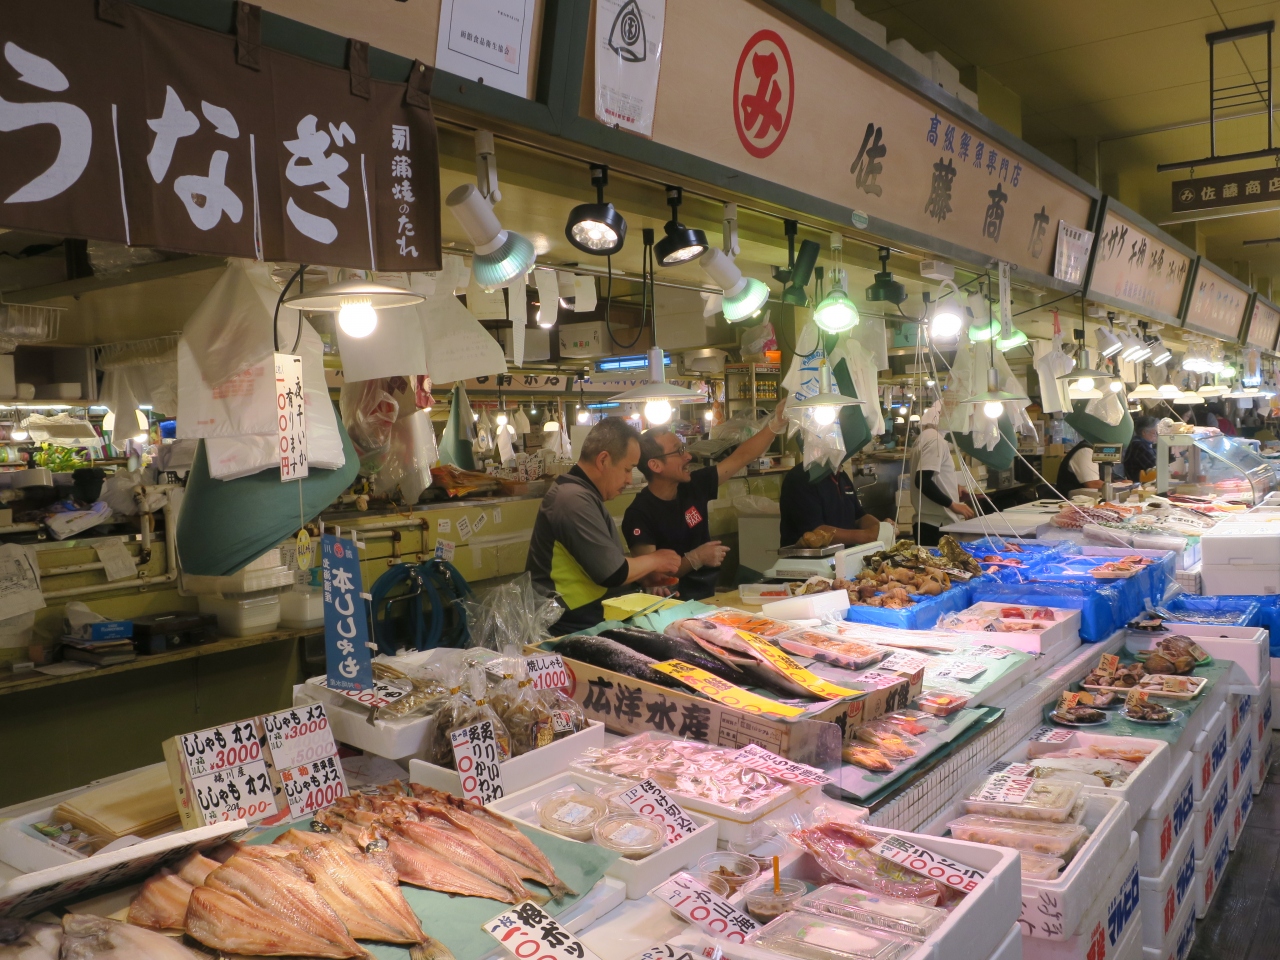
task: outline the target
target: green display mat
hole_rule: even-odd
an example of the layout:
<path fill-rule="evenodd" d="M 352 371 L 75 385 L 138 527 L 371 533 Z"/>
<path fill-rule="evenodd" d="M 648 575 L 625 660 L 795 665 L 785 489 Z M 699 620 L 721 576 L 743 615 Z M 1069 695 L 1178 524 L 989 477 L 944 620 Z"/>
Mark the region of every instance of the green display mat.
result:
<path fill-rule="evenodd" d="M 1056 701 L 1046 706 L 1044 716 L 1046 724 L 1066 729 L 1101 735 L 1121 737 L 1136 737 L 1164 741 L 1172 746 L 1178 742 L 1193 714 L 1207 702 L 1209 694 L 1217 683 L 1226 681 L 1232 666 L 1230 661 L 1216 662 L 1196 667 L 1191 675 L 1208 678 L 1209 682 L 1198 696 L 1188 701 L 1156 698 L 1161 704 L 1182 713 L 1181 718 L 1169 724 L 1136 723 L 1120 716 L 1118 706 L 1103 711 L 1108 717 L 1108 723 L 1094 726 L 1070 727 L 1053 723 L 1048 716 L 1056 706 Z M 1133 657 L 1122 657 L 1121 664 L 1136 662 Z M 1072 684 L 1073 688 L 1080 689 L 1078 684 Z"/>

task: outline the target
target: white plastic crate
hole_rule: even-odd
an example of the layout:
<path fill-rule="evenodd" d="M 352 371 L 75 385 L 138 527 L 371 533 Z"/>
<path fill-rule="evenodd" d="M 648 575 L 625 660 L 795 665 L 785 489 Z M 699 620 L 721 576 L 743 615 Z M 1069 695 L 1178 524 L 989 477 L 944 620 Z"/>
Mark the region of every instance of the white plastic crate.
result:
<path fill-rule="evenodd" d="M 1219 889 L 1230 855 L 1229 839 L 1230 834 L 1225 819 L 1207 849 L 1207 854 L 1197 861 L 1197 877 L 1195 893 L 1195 911 L 1197 920 L 1204 919 L 1211 904 Z"/>
<path fill-rule="evenodd" d="M 1155 878 L 1142 877 L 1140 882 L 1142 913 L 1143 944 L 1155 948 L 1161 947 L 1174 927 L 1181 908 L 1188 899 L 1193 899 L 1196 876 L 1196 851 L 1191 832 L 1187 830 L 1178 842 L 1161 874 Z"/>
<path fill-rule="evenodd" d="M 1272 690 L 1269 684 L 1262 686 L 1262 692 L 1255 702 L 1255 719 L 1257 734 L 1256 744 L 1263 745 L 1269 738 L 1272 716 Z"/>
<path fill-rule="evenodd" d="M 606 869 L 606 874 L 625 884 L 627 900 L 635 900 L 641 898 L 676 872 L 693 866 L 701 856 L 715 851 L 717 846 L 717 823 L 714 819 L 690 812 L 690 816 L 699 826 L 693 834 L 642 859 L 634 860 L 620 857 Z M 612 785 L 608 779 L 591 777 L 577 772 L 566 772 L 549 778 L 526 789 L 511 793 L 489 804 L 490 808 L 510 818 L 521 821 L 545 831 L 534 806 L 542 797 L 570 786 L 576 786 L 592 794 L 600 787 Z"/>
<path fill-rule="evenodd" d="M 1195 908 L 1196 900 L 1195 896 L 1188 896 L 1180 909 L 1166 939 L 1158 948 L 1143 946 L 1143 960 L 1186 960 L 1193 945 L 1197 918 Z"/>
<path fill-rule="evenodd" d="M 1158 877 L 1168 864 L 1176 846 L 1183 837 L 1192 833 L 1194 798 L 1192 779 L 1193 756 L 1187 755 L 1178 763 L 1145 817 L 1139 821 L 1136 828 L 1139 838 L 1139 861 L 1141 875 L 1148 877 Z"/>
<path fill-rule="evenodd" d="M 1231 809 L 1228 827 L 1229 837 L 1229 849 L 1234 851 L 1239 843 L 1245 823 L 1253 807 L 1255 778 L 1250 776 L 1241 786 L 1236 795 L 1232 799 L 1230 805 Z"/>
<path fill-rule="evenodd" d="M 1228 713 L 1224 705 L 1207 725 L 1197 739 L 1193 755 L 1193 788 L 1195 800 L 1200 801 L 1205 795 L 1218 772 L 1225 766 L 1228 760 L 1231 742 L 1228 731 Z"/>
<path fill-rule="evenodd" d="M 1138 869 L 1138 844 L 1136 834 L 1130 833 L 1129 848 L 1101 887 L 1075 934 L 1066 940 L 1048 940 L 1032 936 L 1023 938 L 1023 953 L 1025 960 L 1095 960 L 1116 955 L 1129 929 L 1140 927 L 1140 879 Z"/>
<path fill-rule="evenodd" d="M 1230 806 L 1229 769 L 1225 764 L 1214 777 L 1204 798 L 1195 802 L 1192 819 L 1192 828 L 1198 859 L 1202 859 L 1229 814 Z"/>
<path fill-rule="evenodd" d="M 1242 728 L 1232 748 L 1229 778 L 1229 791 L 1233 795 L 1238 791 L 1242 784 L 1250 778 L 1253 772 L 1254 750 L 1254 731 L 1247 722 Z"/>
<path fill-rule="evenodd" d="M 553 775 L 567 770 L 570 762 L 580 756 L 584 750 L 601 748 L 604 743 L 605 728 L 600 722 L 589 721 L 587 727 L 562 739 L 501 763 L 500 767 L 504 793 L 514 793 L 525 789 Z M 410 781 L 461 796 L 463 792 L 461 782 L 456 771 L 412 758 L 409 767 Z"/>
<path fill-rule="evenodd" d="M 1269 655 L 1269 633 L 1265 628 L 1220 626 L 1204 624 L 1178 624 L 1175 629 L 1177 633 L 1189 637 L 1217 660 L 1229 660 L 1240 666 L 1248 683 L 1258 684 L 1270 672 Z M 1237 682 L 1233 676 L 1232 682 Z"/>
<path fill-rule="evenodd" d="M 1025 936 L 1065 941 L 1075 935 L 1099 891 L 1128 849 L 1125 839 L 1130 833 L 1127 803 L 1113 798 L 1082 794 L 1086 804 L 1081 822 L 1090 830 L 1090 837 L 1055 880 L 1021 879 L 1021 920 Z M 946 832 L 948 822 L 964 814 L 958 798 L 924 828 L 923 832 L 939 836 Z"/>

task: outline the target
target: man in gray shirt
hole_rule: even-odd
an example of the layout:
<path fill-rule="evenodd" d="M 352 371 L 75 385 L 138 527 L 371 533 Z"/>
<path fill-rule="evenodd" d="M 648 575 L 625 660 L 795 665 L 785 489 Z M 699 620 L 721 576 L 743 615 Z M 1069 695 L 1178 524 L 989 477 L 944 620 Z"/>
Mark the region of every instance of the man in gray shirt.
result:
<path fill-rule="evenodd" d="M 652 576 L 673 576 L 680 567 L 681 557 L 672 550 L 658 550 L 640 557 L 626 557 L 615 524 L 604 503 L 620 494 L 629 482 L 640 455 L 639 434 L 622 419 L 609 417 L 594 426 L 583 443 L 578 462 L 567 474 L 559 476 L 545 495 L 533 527 L 526 565 L 536 590 L 546 596 L 555 596 L 565 612 L 552 631 L 561 635 L 596 625 L 603 619 L 602 598 L 625 592 L 624 586 Z"/>

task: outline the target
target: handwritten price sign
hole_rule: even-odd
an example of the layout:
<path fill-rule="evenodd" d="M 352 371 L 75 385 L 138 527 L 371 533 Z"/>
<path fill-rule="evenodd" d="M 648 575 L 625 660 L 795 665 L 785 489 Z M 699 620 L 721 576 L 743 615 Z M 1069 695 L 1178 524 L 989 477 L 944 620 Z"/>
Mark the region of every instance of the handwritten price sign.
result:
<path fill-rule="evenodd" d="M 682 871 L 649 892 L 650 896 L 669 905 L 675 912 L 688 921 L 713 936 L 743 944 L 746 937 L 758 928 L 757 922 L 748 915 L 741 912 L 728 902 L 686 873 Z"/>
<path fill-rule="evenodd" d="M 734 759 L 746 766 L 760 771 L 779 780 L 805 785 L 823 785 L 832 783 L 833 779 L 817 768 L 779 757 L 755 743 L 742 748 L 734 755 Z"/>
<path fill-rule="evenodd" d="M 276 815 L 277 808 L 265 761 L 260 759 L 253 762 L 226 768 L 192 779 L 192 792 L 200 808 L 205 824 L 230 821 L 241 818 L 251 823 Z"/>
<path fill-rule="evenodd" d="M 450 733 L 456 768 L 466 799 L 486 804 L 504 796 L 499 750 L 492 720 L 485 720 L 480 723 Z"/>
<path fill-rule="evenodd" d="M 484 923 L 484 930 L 506 950 L 520 960 L 597 960 L 594 954 L 587 950 L 581 942 L 531 901 L 525 901 Z"/>
<path fill-rule="evenodd" d="M 647 779 L 620 795 L 622 802 L 643 816 L 656 820 L 666 828 L 667 834 L 663 846 L 668 846 L 681 840 L 697 831 L 698 825 L 666 792 L 651 779 Z"/>
<path fill-rule="evenodd" d="M 306 706 L 266 715 L 262 719 L 264 737 L 275 767 L 282 770 L 321 760 L 336 755 L 337 750 L 323 704 L 311 704 Z"/>
<path fill-rule="evenodd" d="M 526 660 L 529 676 L 534 690 L 567 689 L 571 686 L 572 679 L 567 668 L 559 655 L 529 656 Z"/>
<path fill-rule="evenodd" d="M 262 759 L 261 746 L 252 721 L 241 721 L 179 736 L 179 742 L 189 775 L 193 780 L 206 774 L 257 761 Z"/>
<path fill-rule="evenodd" d="M 342 769 L 335 756 L 330 756 L 316 762 L 282 770 L 280 775 L 292 819 L 300 819 L 335 802 L 340 798 L 347 795 L 347 789 Z"/>

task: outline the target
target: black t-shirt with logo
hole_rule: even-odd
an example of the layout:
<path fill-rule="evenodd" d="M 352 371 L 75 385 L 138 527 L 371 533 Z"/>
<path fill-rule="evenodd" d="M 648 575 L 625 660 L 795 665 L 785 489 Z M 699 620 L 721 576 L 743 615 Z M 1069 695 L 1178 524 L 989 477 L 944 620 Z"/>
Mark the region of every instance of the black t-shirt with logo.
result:
<path fill-rule="evenodd" d="M 625 539 L 632 550 L 641 545 L 651 545 L 658 549 L 670 549 L 682 555 L 710 540 L 708 516 L 710 500 L 717 496 L 719 483 L 717 466 L 711 465 L 691 473 L 691 481 L 678 484 L 676 497 L 670 501 L 658 498 L 647 487 L 638 493 L 624 514 L 622 525 Z M 719 568 L 705 566 L 682 577 L 677 588 L 681 599 L 702 599 L 713 594 Z"/>

